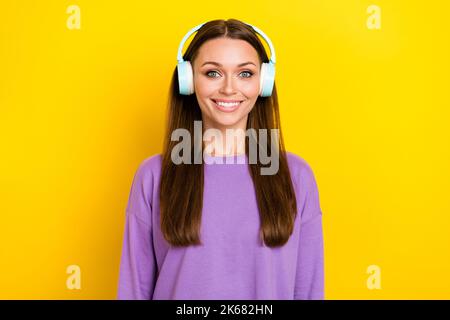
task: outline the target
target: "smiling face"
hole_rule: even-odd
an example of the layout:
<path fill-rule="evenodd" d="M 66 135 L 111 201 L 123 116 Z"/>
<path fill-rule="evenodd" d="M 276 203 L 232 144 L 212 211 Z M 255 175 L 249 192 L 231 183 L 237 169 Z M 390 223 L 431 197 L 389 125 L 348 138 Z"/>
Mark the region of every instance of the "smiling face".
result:
<path fill-rule="evenodd" d="M 205 42 L 200 48 L 197 56 L 192 63 L 194 79 L 194 89 L 201 110 L 204 129 L 215 128 L 220 130 L 231 129 L 241 129 L 245 131 L 248 115 L 254 106 L 259 94 L 260 84 L 260 68 L 261 64 L 257 52 L 247 41 L 227 38 L 216 38 Z"/>

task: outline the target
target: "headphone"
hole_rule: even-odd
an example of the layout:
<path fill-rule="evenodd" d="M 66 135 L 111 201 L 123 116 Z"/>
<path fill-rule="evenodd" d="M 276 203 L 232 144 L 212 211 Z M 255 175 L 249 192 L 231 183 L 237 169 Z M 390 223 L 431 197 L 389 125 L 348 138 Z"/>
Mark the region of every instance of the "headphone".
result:
<path fill-rule="evenodd" d="M 189 30 L 183 38 L 179 45 L 177 59 L 178 62 L 177 67 L 179 87 L 179 93 L 182 95 L 190 95 L 194 93 L 194 86 L 192 65 L 191 65 L 190 61 L 184 61 L 182 57 L 182 49 L 187 39 L 195 32 L 202 27 L 206 23 L 203 23 Z M 259 96 L 263 97 L 271 96 L 274 84 L 275 70 L 275 63 L 276 61 L 274 48 L 269 38 L 258 28 L 249 24 L 244 23 L 249 26 L 257 33 L 261 35 L 269 46 L 271 55 L 270 59 L 268 63 L 262 63 L 261 67 L 260 86 Z"/>

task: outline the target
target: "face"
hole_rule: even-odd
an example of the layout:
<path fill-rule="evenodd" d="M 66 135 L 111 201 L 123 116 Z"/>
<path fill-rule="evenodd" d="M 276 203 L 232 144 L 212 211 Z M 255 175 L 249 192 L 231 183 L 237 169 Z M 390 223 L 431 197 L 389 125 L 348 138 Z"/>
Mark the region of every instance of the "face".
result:
<path fill-rule="evenodd" d="M 247 41 L 227 38 L 216 38 L 206 42 L 200 47 L 197 57 L 192 63 L 194 79 L 194 89 L 202 114 L 203 128 L 215 128 L 221 130 L 229 128 L 246 130 L 247 116 L 254 106 L 259 94 L 260 84 L 260 64 L 257 52 Z"/>

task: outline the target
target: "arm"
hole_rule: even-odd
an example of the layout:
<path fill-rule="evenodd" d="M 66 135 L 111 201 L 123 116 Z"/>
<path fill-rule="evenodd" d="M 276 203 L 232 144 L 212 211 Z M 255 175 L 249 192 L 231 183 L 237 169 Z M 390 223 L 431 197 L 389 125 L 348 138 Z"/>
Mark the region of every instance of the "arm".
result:
<path fill-rule="evenodd" d="M 134 177 L 129 197 L 128 204 L 126 211 L 126 219 L 121 258 L 120 267 L 117 299 L 122 300 L 148 300 L 152 299 L 155 282 L 156 266 L 152 241 L 151 214 L 151 207 L 149 199 L 151 198 L 152 178 L 148 179 L 143 166 L 140 166 Z"/>
<path fill-rule="evenodd" d="M 324 299 L 324 266 L 322 220 L 322 212 L 320 206 L 317 185 L 311 168 L 308 165 L 303 172 L 301 184 L 306 193 L 305 205 L 302 210 L 298 254 L 294 299 L 307 299 L 320 300 Z"/>

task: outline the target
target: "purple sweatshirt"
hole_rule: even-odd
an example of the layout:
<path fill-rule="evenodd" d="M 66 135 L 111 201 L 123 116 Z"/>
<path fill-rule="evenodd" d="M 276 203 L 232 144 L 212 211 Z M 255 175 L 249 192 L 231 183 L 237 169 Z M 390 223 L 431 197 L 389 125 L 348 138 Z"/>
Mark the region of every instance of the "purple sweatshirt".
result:
<path fill-rule="evenodd" d="M 286 152 L 297 199 L 298 212 L 293 233 L 285 245 L 276 249 L 264 246 L 259 239 L 259 216 L 255 191 L 248 167 L 248 158 L 244 155 L 222 157 L 206 155 L 209 164 L 204 163 L 204 199 L 200 234 L 203 245 L 177 248 L 169 245 L 164 238 L 160 229 L 159 190 L 162 156 L 158 154 L 145 159 L 140 165 L 134 176 L 126 210 L 125 226 L 118 284 L 118 299 L 175 299 L 222 300 L 324 299 L 324 271 L 322 218 L 317 185 L 312 169 L 305 160 L 293 153 Z M 211 160 L 231 158 L 238 164 L 211 164 Z"/>

